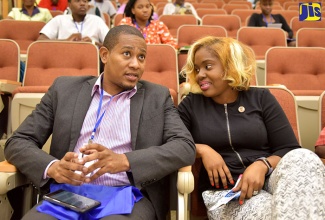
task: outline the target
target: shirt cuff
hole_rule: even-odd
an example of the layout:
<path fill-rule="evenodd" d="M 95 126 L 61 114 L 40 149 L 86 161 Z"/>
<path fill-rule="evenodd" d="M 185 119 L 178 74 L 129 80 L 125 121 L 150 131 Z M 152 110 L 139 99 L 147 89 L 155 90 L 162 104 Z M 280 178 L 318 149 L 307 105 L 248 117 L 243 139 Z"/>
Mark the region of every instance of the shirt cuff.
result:
<path fill-rule="evenodd" d="M 44 180 L 50 178 L 47 174 L 47 172 L 49 168 L 54 162 L 59 161 L 60 160 L 54 160 L 50 162 L 46 168 L 44 172 L 43 177 Z"/>

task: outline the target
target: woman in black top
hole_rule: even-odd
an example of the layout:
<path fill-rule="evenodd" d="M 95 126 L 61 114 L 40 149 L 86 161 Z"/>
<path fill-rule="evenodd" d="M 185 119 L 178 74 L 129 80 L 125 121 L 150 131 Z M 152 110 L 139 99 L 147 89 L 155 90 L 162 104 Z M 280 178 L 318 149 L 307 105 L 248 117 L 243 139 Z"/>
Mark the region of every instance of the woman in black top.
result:
<path fill-rule="evenodd" d="M 308 149 L 301 149 L 288 120 L 280 105 L 268 89 L 254 87 L 250 88 L 250 81 L 255 72 L 255 61 L 253 52 L 246 46 L 232 38 L 220 38 L 211 36 L 200 39 L 193 44 L 188 54 L 187 62 L 182 71 L 187 74 L 191 88 L 191 93 L 183 99 L 178 108 L 181 118 L 191 133 L 196 144 L 197 158 L 201 158 L 203 165 L 200 171 L 198 188 L 202 193 L 203 199 L 208 211 L 209 219 L 314 219 L 325 219 L 325 167 L 317 155 Z M 234 185 L 238 180 L 238 185 L 234 188 L 234 192 L 240 192 L 239 201 L 232 201 L 226 205 L 219 207 L 215 206 L 220 200 Z"/>
<path fill-rule="evenodd" d="M 273 0 L 260 0 L 261 13 L 259 14 L 257 13 L 253 13 L 250 18 L 247 26 L 260 27 L 268 27 L 268 24 L 273 23 L 281 23 L 282 25 L 282 29 L 287 32 L 287 40 L 288 46 L 295 46 L 295 39 L 293 39 L 293 32 L 289 25 L 287 23 L 284 17 L 280 14 L 271 14 L 272 10 L 273 2 Z"/>

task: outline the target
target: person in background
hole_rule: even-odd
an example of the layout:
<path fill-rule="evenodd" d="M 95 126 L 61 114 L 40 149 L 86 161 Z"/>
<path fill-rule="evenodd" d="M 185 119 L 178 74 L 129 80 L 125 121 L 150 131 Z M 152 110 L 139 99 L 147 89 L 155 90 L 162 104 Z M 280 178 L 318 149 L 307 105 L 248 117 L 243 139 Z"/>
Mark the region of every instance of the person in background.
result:
<path fill-rule="evenodd" d="M 59 40 L 78 41 L 91 42 L 95 44 L 100 48 L 109 29 L 108 27 L 100 17 L 93 15 L 87 14 L 88 6 L 88 0 L 68 0 L 68 6 L 71 10 L 71 14 L 59 15 L 55 17 L 43 27 L 40 33 L 38 40 Z"/>
<path fill-rule="evenodd" d="M 256 5 L 256 1 L 258 0 L 246 0 L 252 4 L 252 8 L 255 9 Z"/>
<path fill-rule="evenodd" d="M 325 127 L 324 127 L 321 132 L 316 142 L 315 147 L 315 152 L 320 158 L 323 162 L 325 165 Z"/>
<path fill-rule="evenodd" d="M 123 1 L 119 8 L 118 7 L 117 14 L 124 14 L 125 8 L 128 1 L 129 0 L 124 0 L 126 1 Z M 152 17 L 153 20 L 158 20 L 159 18 L 159 16 L 156 12 L 155 5 L 154 5 L 151 3 L 153 5 L 154 11 Z"/>
<path fill-rule="evenodd" d="M 120 2 L 120 5 L 118 9 L 117 10 L 117 14 L 124 14 L 125 9 L 126 5 L 128 2 L 128 0 L 122 0 L 124 1 Z"/>
<path fill-rule="evenodd" d="M 41 8 L 36 6 L 36 0 L 22 0 L 22 8 L 12 8 L 7 17 L 7 19 L 21 20 L 24 21 L 39 21 L 46 22 L 46 23 L 52 19 L 52 16 L 49 10 L 45 8 Z"/>
<path fill-rule="evenodd" d="M 255 73 L 256 66 L 254 54 L 249 47 L 232 38 L 226 38 L 209 36 L 199 39 L 194 43 L 189 51 L 187 61 L 183 69 L 189 79 L 192 91 L 181 102 L 178 107 L 179 113 L 184 123 L 191 133 L 196 145 L 197 158 L 201 158 L 203 164 L 200 171 L 198 188 L 202 195 L 207 211 L 210 220 L 221 219 L 248 219 L 252 220 L 271 219 L 325 219 L 325 167 L 315 153 L 307 149 L 302 149 L 284 112 L 280 105 L 268 89 L 262 88 L 250 87 L 251 78 Z M 240 192 L 239 198 L 217 208 L 218 201 L 226 195 L 232 187 L 234 192 Z M 238 180 L 238 186 L 234 186 Z"/>
<path fill-rule="evenodd" d="M 167 26 L 161 21 L 152 19 L 153 11 L 153 7 L 149 0 L 129 0 L 125 8 L 125 17 L 120 21 L 119 25 L 129 25 L 137 28 L 143 35 L 145 39 L 147 44 L 169 44 L 177 50 L 177 45 L 176 41 L 170 33 Z"/>
<path fill-rule="evenodd" d="M 89 3 L 90 8 L 88 12 L 90 14 L 95 14 L 95 15 L 103 17 L 101 14 L 103 12 L 109 14 L 110 18 L 113 19 L 116 13 L 116 10 L 114 6 L 111 2 L 110 0 L 91 0 Z"/>
<path fill-rule="evenodd" d="M 194 7 L 191 3 L 187 2 L 184 1 L 186 0 L 175 0 L 175 2 L 174 3 L 170 2 L 166 4 L 163 11 L 163 15 L 167 15 L 178 14 L 183 15 L 188 14 L 186 15 L 190 14 L 194 15 L 200 22 L 201 18 L 198 15 Z"/>
<path fill-rule="evenodd" d="M 58 10 L 64 12 L 66 9 L 68 5 L 68 0 L 41 0 L 38 5 L 39 7 L 46 8 L 50 10 Z"/>
<path fill-rule="evenodd" d="M 136 28 L 126 25 L 121 25 L 111 29 L 105 38 L 104 45 L 100 49 L 100 56 L 105 65 L 104 72 L 98 77 L 89 76 L 77 77 L 61 77 L 57 78 L 33 113 L 27 117 L 6 143 L 5 152 L 6 159 L 17 167 L 35 186 L 48 193 L 48 184 L 54 182 L 78 186 L 84 183 L 105 186 L 133 186 L 138 188 L 143 195 L 142 199 L 134 204 L 131 214 L 119 215 L 110 215 L 100 218 L 107 220 L 136 219 L 147 220 L 165 220 L 168 212 L 170 175 L 175 173 L 178 169 L 192 164 L 195 159 L 195 145 L 189 132 L 182 122 L 172 101 L 168 88 L 142 80 L 140 80 L 144 71 L 147 52 L 147 45 L 142 35 Z M 23 219 L 55 219 L 51 216 L 35 210 L 42 204 L 38 204 L 23 217 Z M 42 147 L 53 132 L 50 155 L 43 151 Z M 122 199 L 120 204 L 115 204 L 123 210 L 124 204 Z M 88 168 L 84 163 L 94 161 Z M 77 158 L 80 154 L 84 155 L 81 160 Z"/>
<path fill-rule="evenodd" d="M 268 24 L 275 23 L 280 23 L 282 24 L 281 28 L 286 32 L 287 36 L 287 42 L 288 46 L 296 46 L 296 42 L 294 38 L 293 37 L 293 32 L 289 25 L 287 23 L 284 17 L 280 14 L 272 14 L 272 9 L 274 0 L 260 0 L 261 13 L 260 14 L 256 13 L 253 13 L 249 19 L 248 24 L 247 26 L 260 27 L 268 27 Z"/>

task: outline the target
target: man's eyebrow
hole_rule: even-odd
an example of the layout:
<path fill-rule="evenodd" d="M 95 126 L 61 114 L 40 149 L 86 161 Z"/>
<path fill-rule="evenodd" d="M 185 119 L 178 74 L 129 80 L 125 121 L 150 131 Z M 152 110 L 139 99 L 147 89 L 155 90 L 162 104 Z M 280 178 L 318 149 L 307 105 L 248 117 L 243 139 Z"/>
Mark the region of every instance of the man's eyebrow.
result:
<path fill-rule="evenodd" d="M 140 49 L 143 53 L 147 53 L 147 50 L 143 48 L 140 48 Z"/>
<path fill-rule="evenodd" d="M 134 50 L 136 48 L 133 46 L 126 45 L 121 48 L 124 49 Z M 141 52 L 145 53 L 148 51 L 144 48 L 139 48 Z"/>
<path fill-rule="evenodd" d="M 123 48 L 121 49 L 129 49 L 133 50 L 135 48 L 132 46 L 126 45 L 121 47 Z"/>

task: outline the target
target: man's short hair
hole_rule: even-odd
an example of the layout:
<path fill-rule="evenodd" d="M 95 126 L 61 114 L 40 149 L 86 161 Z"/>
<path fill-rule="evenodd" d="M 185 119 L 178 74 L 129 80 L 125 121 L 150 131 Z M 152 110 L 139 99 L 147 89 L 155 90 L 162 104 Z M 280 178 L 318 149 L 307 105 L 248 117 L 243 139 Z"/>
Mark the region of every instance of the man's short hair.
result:
<path fill-rule="evenodd" d="M 110 29 L 104 40 L 103 45 L 104 46 L 109 50 L 112 50 L 119 42 L 119 38 L 121 34 L 130 35 L 134 35 L 144 39 L 144 38 L 142 34 L 139 30 L 132 26 L 126 25 L 118 25 L 120 26 L 116 26 Z"/>

